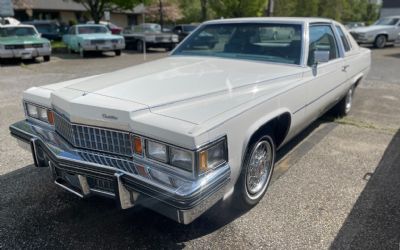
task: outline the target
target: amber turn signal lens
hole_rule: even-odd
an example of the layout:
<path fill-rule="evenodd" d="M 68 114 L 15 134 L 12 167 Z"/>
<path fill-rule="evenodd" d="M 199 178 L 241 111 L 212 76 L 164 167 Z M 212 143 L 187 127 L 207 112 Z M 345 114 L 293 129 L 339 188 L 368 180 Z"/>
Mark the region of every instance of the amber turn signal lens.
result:
<path fill-rule="evenodd" d="M 206 172 L 208 168 L 208 155 L 207 151 L 203 151 L 199 153 L 199 168 L 200 172 Z"/>
<path fill-rule="evenodd" d="M 48 123 L 52 125 L 54 125 L 54 115 L 53 111 L 49 110 L 47 110 L 47 115 Z"/>
<path fill-rule="evenodd" d="M 142 145 L 142 141 L 140 137 L 134 136 L 133 139 L 134 152 L 137 154 L 142 155 L 143 151 Z"/>

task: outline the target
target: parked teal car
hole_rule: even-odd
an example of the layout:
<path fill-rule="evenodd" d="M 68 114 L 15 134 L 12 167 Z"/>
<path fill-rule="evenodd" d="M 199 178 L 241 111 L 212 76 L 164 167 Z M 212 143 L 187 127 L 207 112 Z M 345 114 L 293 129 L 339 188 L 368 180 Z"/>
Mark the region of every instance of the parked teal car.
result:
<path fill-rule="evenodd" d="M 51 47 L 50 43 L 47 39 L 41 38 L 40 34 L 37 31 L 34 26 L 30 25 L 6 25 L 4 26 L 0 26 L 0 58 L 1 60 L 9 58 L 34 59 L 38 57 L 43 57 L 44 61 L 49 61 L 51 54 Z"/>
<path fill-rule="evenodd" d="M 94 24 L 84 24 L 80 25 L 75 25 L 70 28 L 68 34 L 63 36 L 63 41 L 66 45 L 69 52 L 77 52 L 82 56 L 80 57 L 85 57 L 88 51 L 99 51 L 103 52 L 108 51 L 114 51 L 117 56 L 121 56 L 121 52 L 125 47 L 125 42 L 123 36 L 117 35 L 113 35 L 106 26 L 102 25 Z"/>

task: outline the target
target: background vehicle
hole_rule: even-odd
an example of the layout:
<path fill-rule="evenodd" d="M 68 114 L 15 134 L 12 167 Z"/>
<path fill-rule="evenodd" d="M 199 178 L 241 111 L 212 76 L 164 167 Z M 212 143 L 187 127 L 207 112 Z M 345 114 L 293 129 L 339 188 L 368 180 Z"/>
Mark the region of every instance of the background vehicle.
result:
<path fill-rule="evenodd" d="M 60 25 L 58 22 L 54 21 L 31 21 L 29 22 L 23 22 L 26 24 L 33 25 L 38 31 L 41 35 L 43 37 L 49 40 L 54 40 L 58 41 L 62 40 L 62 36 L 68 31 L 68 27 Z"/>
<path fill-rule="evenodd" d="M 123 34 L 126 43 L 128 48 L 135 48 L 139 52 L 143 52 L 144 48 L 148 49 L 149 48 L 163 48 L 168 51 L 173 49 L 178 44 L 179 40 L 178 36 L 174 34 L 170 33 L 163 33 L 159 24 L 150 23 L 142 24 L 124 29 Z"/>
<path fill-rule="evenodd" d="M 377 22 L 370 26 L 366 27 L 357 28 L 350 30 L 351 34 L 354 38 L 359 44 L 372 44 L 378 48 L 384 48 L 388 44 L 392 44 L 399 38 L 400 32 L 400 16 L 392 16 L 379 19 Z"/>
<path fill-rule="evenodd" d="M 350 30 L 361 27 L 365 27 L 365 23 L 363 22 L 348 22 L 344 25 L 346 29 Z"/>
<path fill-rule="evenodd" d="M 50 61 L 51 53 L 51 46 L 49 41 L 45 38 L 41 38 L 34 26 L 28 25 L 7 25 L 3 26 L 0 26 L 0 59 L 10 58 L 33 59 L 39 57 L 43 57 L 44 61 Z"/>
<path fill-rule="evenodd" d="M 0 17 L 0 26 L 3 25 L 19 25 L 20 23 L 20 21 L 14 18 L 10 17 L 6 17 L 4 18 Z"/>
<path fill-rule="evenodd" d="M 174 27 L 172 31 L 179 36 L 179 42 L 180 42 L 187 36 L 195 29 L 197 28 L 197 25 L 187 24 L 182 24 Z"/>
<path fill-rule="evenodd" d="M 118 35 L 122 35 L 121 34 L 123 30 L 124 29 L 110 22 L 102 21 L 100 21 L 100 24 L 104 25 L 110 30 L 112 34 Z M 88 24 L 95 24 L 94 21 L 90 21 L 88 22 L 86 23 Z"/>
<path fill-rule="evenodd" d="M 86 56 L 87 52 L 92 51 L 98 51 L 102 52 L 109 51 L 114 51 L 117 56 L 121 55 L 121 51 L 125 48 L 125 42 L 123 37 L 119 35 L 114 35 L 109 31 L 107 27 L 103 25 L 89 24 L 84 24 L 82 25 L 75 25 L 70 28 L 68 34 L 63 36 L 63 41 L 66 45 L 69 51 L 79 52 L 82 58 Z"/>

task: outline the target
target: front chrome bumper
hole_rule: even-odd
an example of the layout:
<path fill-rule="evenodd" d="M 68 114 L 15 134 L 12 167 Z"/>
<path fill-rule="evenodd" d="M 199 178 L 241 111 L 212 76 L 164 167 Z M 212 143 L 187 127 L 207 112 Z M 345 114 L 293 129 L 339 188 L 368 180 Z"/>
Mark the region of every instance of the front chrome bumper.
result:
<path fill-rule="evenodd" d="M 30 146 L 36 167 L 49 167 L 54 177 L 55 183 L 66 190 L 82 198 L 91 195 L 100 195 L 115 199 L 121 208 L 126 209 L 138 204 L 149 208 L 183 224 L 188 224 L 201 215 L 224 196 L 227 184 L 230 180 L 230 166 L 226 164 L 196 180 L 191 180 L 175 174 L 147 162 L 141 162 L 134 158 L 123 157 L 75 148 L 70 145 L 51 128 L 25 120 L 9 126 L 11 133 L 24 146 Z"/>
<path fill-rule="evenodd" d="M 121 44 L 113 44 L 95 45 L 90 45 L 92 44 L 84 45 L 82 46 L 84 51 L 110 51 L 121 50 L 125 49 L 125 44 L 123 43 Z"/>
<path fill-rule="evenodd" d="M 0 58 L 12 58 L 31 59 L 36 57 L 45 56 L 50 56 L 53 49 L 49 48 L 27 48 L 25 49 L 16 49 L 0 50 Z"/>

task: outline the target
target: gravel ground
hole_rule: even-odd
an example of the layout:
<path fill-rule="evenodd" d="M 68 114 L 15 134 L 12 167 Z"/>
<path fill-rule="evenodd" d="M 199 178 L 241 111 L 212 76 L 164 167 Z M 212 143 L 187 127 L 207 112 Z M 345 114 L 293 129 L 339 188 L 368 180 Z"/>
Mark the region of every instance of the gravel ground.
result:
<path fill-rule="evenodd" d="M 396 47 L 373 51 L 373 67 L 368 78 L 357 89 L 352 114 L 344 119 L 334 121 L 325 117 L 314 123 L 291 144 L 282 149 L 273 182 L 261 203 L 245 214 L 231 213 L 219 205 L 188 226 L 180 225 L 149 210 L 138 207 L 128 210 L 118 210 L 113 201 L 95 197 L 81 200 L 53 185 L 48 170 L 33 168 L 30 154 L 18 148 L 14 139 L 9 136 L 8 125 L 23 118 L 21 103 L 22 91 L 31 86 L 42 85 L 88 75 L 98 74 L 143 62 L 143 56 L 135 54 L 124 54 L 120 57 L 105 56 L 83 60 L 74 55 L 54 57 L 50 63 L 13 63 L 0 68 L 0 199 L 0 249 L 37 248 L 93 249 L 104 248 L 134 249 L 141 248 L 198 248 L 213 249 L 240 248 L 307 249 L 399 249 L 400 235 L 400 132 L 400 48 Z M 165 53 L 149 53 L 147 60 L 163 57 Z"/>

